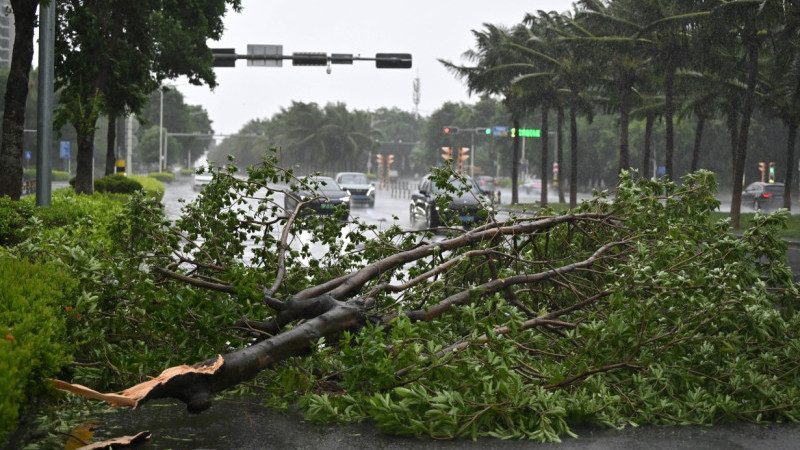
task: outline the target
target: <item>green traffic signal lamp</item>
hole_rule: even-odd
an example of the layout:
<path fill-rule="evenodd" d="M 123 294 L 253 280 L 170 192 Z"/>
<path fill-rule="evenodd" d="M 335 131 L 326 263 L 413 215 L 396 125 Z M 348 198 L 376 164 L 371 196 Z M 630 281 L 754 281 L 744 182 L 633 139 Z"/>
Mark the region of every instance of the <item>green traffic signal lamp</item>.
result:
<path fill-rule="evenodd" d="M 492 133 L 491 129 L 489 128 L 475 128 L 475 132 L 476 134 L 480 134 L 491 135 Z"/>

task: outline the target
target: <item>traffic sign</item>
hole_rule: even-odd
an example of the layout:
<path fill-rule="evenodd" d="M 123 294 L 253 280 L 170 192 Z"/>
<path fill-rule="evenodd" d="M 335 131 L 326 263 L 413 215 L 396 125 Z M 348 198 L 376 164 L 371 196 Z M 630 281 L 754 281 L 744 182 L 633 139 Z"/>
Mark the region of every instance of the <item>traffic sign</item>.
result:
<path fill-rule="evenodd" d="M 61 160 L 62 159 L 69 159 L 70 157 L 70 142 L 68 141 L 60 141 L 59 152 Z"/>
<path fill-rule="evenodd" d="M 509 128 L 504 126 L 494 126 L 493 129 L 493 135 L 496 136 L 508 136 L 509 132 Z"/>

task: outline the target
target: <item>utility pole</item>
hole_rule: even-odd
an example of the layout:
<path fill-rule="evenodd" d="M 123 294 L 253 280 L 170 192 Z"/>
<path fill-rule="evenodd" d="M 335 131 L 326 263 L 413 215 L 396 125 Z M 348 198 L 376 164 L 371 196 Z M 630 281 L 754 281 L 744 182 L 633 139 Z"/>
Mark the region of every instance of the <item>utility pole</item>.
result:
<path fill-rule="evenodd" d="M 36 206 L 50 206 L 52 194 L 51 152 L 53 133 L 54 62 L 55 20 L 55 2 L 51 1 L 46 5 L 40 4 L 39 56 L 37 138 L 37 165 Z"/>

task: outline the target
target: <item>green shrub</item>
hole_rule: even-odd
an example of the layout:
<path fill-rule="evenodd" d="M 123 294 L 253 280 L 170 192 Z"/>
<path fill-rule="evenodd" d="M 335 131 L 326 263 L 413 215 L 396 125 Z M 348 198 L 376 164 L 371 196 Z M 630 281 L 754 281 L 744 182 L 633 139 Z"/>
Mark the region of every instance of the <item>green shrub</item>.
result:
<path fill-rule="evenodd" d="M 60 171 L 54 170 L 52 172 L 52 181 L 68 181 L 70 177 L 68 172 L 64 171 Z"/>
<path fill-rule="evenodd" d="M 148 174 L 148 176 L 162 182 L 169 183 L 173 181 L 175 177 L 174 173 L 168 172 L 153 172 Z"/>
<path fill-rule="evenodd" d="M 51 177 L 52 181 L 69 181 L 70 177 L 68 172 L 64 171 L 53 170 L 51 173 Z M 36 171 L 35 167 L 30 169 L 23 169 L 23 179 L 36 180 Z"/>
<path fill-rule="evenodd" d="M 9 197 L 4 196 L 0 198 L 0 247 L 5 247 L 12 246 L 22 241 L 25 237 L 23 227 L 29 224 L 31 218 L 34 214 L 34 208 L 32 203 L 11 200 Z"/>
<path fill-rule="evenodd" d="M 68 226 L 76 233 L 83 226 L 82 221 L 87 221 L 102 224 L 110 223 L 122 210 L 129 197 L 129 195 L 100 193 L 90 196 L 76 194 L 71 188 L 63 188 L 52 191 L 51 206 L 42 208 L 34 208 L 34 215 L 42 221 L 42 228 L 47 229 Z M 31 196 L 23 198 L 20 202 L 26 202 L 33 206 L 35 199 Z M 87 222 L 86 227 L 91 228 L 92 224 Z"/>
<path fill-rule="evenodd" d="M 121 193 L 126 194 L 130 194 L 143 189 L 143 185 L 136 180 L 122 175 L 108 175 L 108 176 L 95 180 L 95 190 L 98 192 Z"/>
<path fill-rule="evenodd" d="M 195 170 L 193 169 L 180 169 L 179 171 L 179 175 L 183 177 L 188 177 L 192 176 L 195 172 Z"/>
<path fill-rule="evenodd" d="M 145 192 L 150 196 L 160 201 L 163 196 L 165 188 L 163 183 L 156 178 L 139 176 L 134 176 L 132 175 L 128 178 L 135 180 L 141 184 Z"/>
<path fill-rule="evenodd" d="M 46 391 L 46 378 L 55 377 L 71 359 L 66 337 L 66 322 L 82 320 L 81 314 L 64 302 L 65 294 L 74 285 L 69 277 L 53 265 L 38 265 L 0 255 L 0 381 L 0 445 L 4 442 L 7 436 L 15 427 L 22 408 Z"/>

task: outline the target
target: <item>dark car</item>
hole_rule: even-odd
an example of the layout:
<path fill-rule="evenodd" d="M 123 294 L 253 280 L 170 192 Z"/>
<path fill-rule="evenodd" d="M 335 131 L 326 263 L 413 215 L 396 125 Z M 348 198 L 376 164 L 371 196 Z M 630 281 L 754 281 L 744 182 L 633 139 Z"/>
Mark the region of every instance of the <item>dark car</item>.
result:
<path fill-rule="evenodd" d="M 496 191 L 497 187 L 497 180 L 493 177 L 484 175 L 480 175 L 475 178 L 475 180 L 480 190 L 483 194 L 490 195 Z"/>
<path fill-rule="evenodd" d="M 311 201 L 302 207 L 303 210 L 309 210 L 320 215 L 333 215 L 339 207 L 343 208 L 349 212 L 350 204 L 350 195 L 347 191 L 343 190 L 340 186 L 333 178 L 320 176 L 315 176 L 304 180 L 303 184 L 293 185 L 292 190 L 285 195 L 284 200 L 284 206 L 288 213 L 293 212 L 299 202 Z"/>
<path fill-rule="evenodd" d="M 775 210 L 783 207 L 784 203 L 784 183 L 776 182 L 771 183 L 763 182 L 754 182 L 747 186 L 742 193 L 742 205 L 747 206 L 752 206 L 753 210 Z"/>
<path fill-rule="evenodd" d="M 358 204 L 365 205 L 371 208 L 375 206 L 375 198 L 376 194 L 374 184 L 369 181 L 366 174 L 358 172 L 343 172 L 336 175 L 336 180 L 342 188 L 350 193 L 350 201 L 353 206 Z"/>
<path fill-rule="evenodd" d="M 410 206 L 410 220 L 413 225 L 422 220 L 428 228 L 434 228 L 444 224 L 449 224 L 456 221 L 467 228 L 477 223 L 486 222 L 493 212 L 487 207 L 490 203 L 482 194 L 476 183 L 469 177 L 464 179 L 452 178 L 447 182 L 457 192 L 451 192 L 436 185 L 427 175 L 421 180 L 418 190 L 412 194 Z M 437 204 L 436 200 L 449 195 L 453 199 L 442 211 Z"/>

